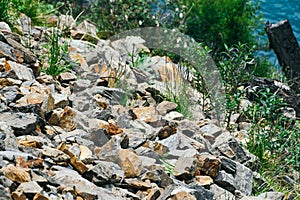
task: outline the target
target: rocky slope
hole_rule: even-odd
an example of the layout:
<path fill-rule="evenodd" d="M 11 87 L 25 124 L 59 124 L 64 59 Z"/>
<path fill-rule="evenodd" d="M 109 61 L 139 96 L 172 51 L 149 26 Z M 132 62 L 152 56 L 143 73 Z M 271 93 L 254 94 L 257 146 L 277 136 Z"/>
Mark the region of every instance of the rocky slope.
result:
<path fill-rule="evenodd" d="M 29 19 L 24 16 L 19 19 L 19 30 L 23 36 L 11 32 L 10 28 L 4 23 L 0 22 L 0 175 L 0 199 L 33 199 L 37 200 L 54 199 L 113 199 L 143 199 L 148 200 L 161 199 L 184 199 L 215 200 L 240 199 L 244 200 L 261 199 L 281 200 L 285 197 L 282 193 L 266 192 L 257 197 L 251 197 L 251 191 L 264 186 L 264 180 L 258 176 L 259 161 L 240 145 L 240 140 L 215 124 L 215 120 L 208 119 L 196 105 L 191 102 L 193 120 L 185 119 L 183 115 L 176 112 L 178 104 L 165 100 L 164 95 L 166 83 L 174 78 L 181 80 L 177 66 L 163 57 L 150 57 L 144 70 L 130 67 L 131 51 L 136 56 L 142 49 L 147 50 L 141 38 L 127 38 L 112 42 L 97 39 L 95 26 L 85 21 L 77 26 L 71 17 L 61 16 L 59 22 L 64 21 L 72 39 L 69 42 L 69 54 L 72 69 L 54 77 L 41 72 L 41 55 L 46 54 L 43 44 L 46 44 L 45 36 L 51 34 L 50 28 L 40 27 L 32 27 Z M 150 85 L 148 79 L 154 74 L 156 78 Z M 60 38 L 60 45 L 68 39 Z M 259 185 L 254 185 L 254 179 L 258 180 Z M 57 19 L 48 19 L 55 24 Z M 241 129 L 239 136 L 246 130 Z M 243 127 L 248 128 L 244 122 Z"/>

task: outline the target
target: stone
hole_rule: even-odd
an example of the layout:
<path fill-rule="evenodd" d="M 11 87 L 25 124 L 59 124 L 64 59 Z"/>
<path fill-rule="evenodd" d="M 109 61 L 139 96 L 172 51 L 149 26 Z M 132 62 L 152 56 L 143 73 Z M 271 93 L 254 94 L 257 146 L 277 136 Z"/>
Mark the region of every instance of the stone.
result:
<path fill-rule="evenodd" d="M 158 114 L 155 108 L 153 107 L 139 107 L 141 108 L 136 108 L 132 109 L 133 113 L 136 115 L 137 119 L 139 119 L 146 122 L 146 123 L 155 122 L 158 120 Z"/>
<path fill-rule="evenodd" d="M 7 188 L 4 188 L 1 184 L 0 186 L 0 194 L 1 200 L 11 200 L 10 196 L 11 198 L 11 196 L 8 190 L 5 189 Z M 19 198 L 18 200 L 20 200 Z"/>
<path fill-rule="evenodd" d="M 62 83 L 71 83 L 69 82 L 74 81 L 78 78 L 77 77 L 74 73 L 68 72 L 64 72 L 60 74 L 59 73 L 58 80 Z"/>
<path fill-rule="evenodd" d="M 19 80 L 31 81 L 35 80 L 34 75 L 32 69 L 28 68 L 25 66 L 21 64 L 11 61 L 7 61 L 11 69 L 12 70 L 14 71 L 16 75 Z"/>
<path fill-rule="evenodd" d="M 156 108 L 160 115 L 165 115 L 170 112 L 172 111 L 176 111 L 176 110 L 178 106 L 176 103 L 167 101 L 162 101 L 162 102 L 158 104 Z"/>
<path fill-rule="evenodd" d="M 197 200 L 195 196 L 192 195 L 186 191 L 179 191 L 179 192 L 172 195 L 169 199 L 172 200 L 181 200 L 185 199 L 192 200 Z"/>
<path fill-rule="evenodd" d="M 38 120 L 37 116 L 32 113 L 23 113 L 17 112 L 13 113 L 9 112 L 3 112 L 5 113 L 0 113 L 0 121 L 5 123 L 13 129 L 14 133 L 16 136 L 23 135 L 31 134 L 36 128 L 38 121 Z"/>
<path fill-rule="evenodd" d="M 122 143 L 126 142 L 128 139 L 129 138 L 125 135 L 115 135 L 117 136 L 113 136 L 106 144 L 99 148 L 100 147 L 96 147 L 94 150 L 95 153 L 97 157 L 101 160 L 103 160 L 117 163 L 118 159 L 118 152 L 122 147 Z"/>
<path fill-rule="evenodd" d="M 196 157 L 198 161 L 198 166 L 201 172 L 211 177 L 217 177 L 221 168 L 221 160 L 217 157 L 213 155 L 198 155 L 200 156 L 196 156 Z"/>
<path fill-rule="evenodd" d="M 54 100 L 54 108 L 66 108 L 64 107 L 68 106 L 69 102 L 68 97 L 66 94 L 63 94 L 53 93 L 52 96 Z"/>
<path fill-rule="evenodd" d="M 8 104 L 12 102 L 14 102 L 22 96 L 21 92 L 17 86 L 8 86 L 4 87 L 4 88 L 0 90 L 0 94 L 6 99 Z"/>
<path fill-rule="evenodd" d="M 99 94 L 95 94 L 97 95 L 94 95 L 93 100 L 94 98 L 95 103 L 98 108 L 106 109 L 108 106 L 109 105 L 105 98 Z"/>
<path fill-rule="evenodd" d="M 42 151 L 42 153 L 43 155 L 48 157 L 52 159 L 55 162 L 66 162 L 70 160 L 70 157 L 68 155 L 61 151 L 60 150 L 48 147 L 44 147 Z"/>
<path fill-rule="evenodd" d="M 213 138 L 210 141 L 211 144 L 215 143 L 214 142 L 214 138 L 216 138 L 222 133 L 222 129 L 214 124 L 208 124 L 206 125 L 202 127 L 201 126 L 201 130 L 203 134 L 204 138 Z"/>
<path fill-rule="evenodd" d="M 173 170 L 173 172 L 176 178 L 177 178 L 180 180 L 184 180 L 186 181 L 192 179 L 195 175 L 195 173 L 197 169 L 197 159 L 192 157 L 185 157 L 181 156 L 177 161 Z"/>
<path fill-rule="evenodd" d="M 20 31 L 23 34 L 21 35 L 25 35 L 30 34 L 32 28 L 31 25 L 31 21 L 30 17 L 26 16 L 25 14 L 21 13 L 18 18 L 17 21 L 19 27 L 18 27 Z"/>
<path fill-rule="evenodd" d="M 34 197 L 33 196 L 33 200 L 49 200 L 49 198 L 44 195 L 40 193 L 36 193 Z"/>
<path fill-rule="evenodd" d="M 176 134 L 177 132 L 177 130 L 178 124 L 174 122 L 166 122 L 164 126 L 159 130 L 157 136 L 158 134 L 159 139 L 164 139 L 170 136 L 171 135 Z"/>
<path fill-rule="evenodd" d="M 139 196 L 131 192 L 126 189 L 119 188 L 115 187 L 113 187 L 112 190 L 113 193 L 117 196 L 123 199 L 129 199 L 127 198 L 134 200 L 138 200 L 140 199 Z"/>
<path fill-rule="evenodd" d="M 84 172 L 88 171 L 88 167 L 80 160 L 76 156 L 76 155 L 69 150 L 65 143 L 61 143 L 58 148 L 58 149 L 66 154 L 70 157 L 70 162 L 73 167 L 81 174 L 86 173 Z"/>
<path fill-rule="evenodd" d="M 209 176 L 195 176 L 195 179 L 198 184 L 202 186 L 208 186 L 212 184 L 213 184 L 213 179 Z"/>
<path fill-rule="evenodd" d="M 121 200 L 121 199 L 117 197 L 108 190 L 100 187 L 98 187 L 93 183 L 84 178 L 75 171 L 68 168 L 56 166 L 52 167 L 54 174 L 53 179 L 59 183 L 62 187 L 66 189 L 69 188 L 76 188 L 76 191 L 79 192 L 80 196 L 84 199 L 108 199 Z"/>
<path fill-rule="evenodd" d="M 41 142 L 33 140 L 20 140 L 18 141 L 19 145 L 21 145 L 32 148 L 41 148 L 43 145 Z"/>
<path fill-rule="evenodd" d="M 71 131 L 75 129 L 76 127 L 76 122 L 75 117 L 76 113 L 74 109 L 68 106 L 66 106 L 63 110 L 62 114 L 60 116 L 59 123 L 58 125 L 66 131 Z"/>
<path fill-rule="evenodd" d="M 265 192 L 259 195 L 258 196 L 258 197 L 268 199 L 276 200 L 280 200 L 284 199 L 285 195 L 283 193 L 279 192 Z"/>
<path fill-rule="evenodd" d="M 111 162 L 101 161 L 97 161 L 97 164 L 92 167 L 87 171 L 83 174 L 83 177 L 89 180 L 99 186 L 110 183 L 117 183 L 122 181 L 124 177 L 124 171 L 121 170 L 120 166 L 116 164 Z"/>
<path fill-rule="evenodd" d="M 0 22 L 0 30 L 2 30 L 6 31 L 11 32 L 11 30 L 8 24 L 4 22 Z"/>
<path fill-rule="evenodd" d="M 64 30 L 68 29 L 70 30 L 74 28 L 76 24 L 75 25 L 75 21 L 74 18 L 70 15 L 60 15 L 58 18 L 58 25 L 60 29 L 60 30 Z"/>
<path fill-rule="evenodd" d="M 15 181 L 19 183 L 29 182 L 31 179 L 29 174 L 24 168 L 16 167 L 12 165 L 9 165 L 9 166 L 2 168 L 1 171 L 6 177 L 13 181 Z"/>
<path fill-rule="evenodd" d="M 118 153 L 118 163 L 122 169 L 125 173 L 125 177 L 136 177 L 140 175 L 141 173 L 142 167 L 142 163 L 138 156 L 134 153 L 131 151 L 127 149 L 120 149 Z"/>
<path fill-rule="evenodd" d="M 210 186 L 210 190 L 213 194 L 213 199 L 216 200 L 234 200 L 236 199 L 234 195 L 230 192 L 220 187 L 215 184 L 213 184 Z"/>
<path fill-rule="evenodd" d="M 241 192 L 242 195 L 250 195 L 252 192 L 253 172 L 248 168 L 241 164 L 235 161 L 236 165 L 235 174 L 229 174 L 227 173 L 223 170 L 220 171 L 218 176 L 214 178 L 214 182 L 218 185 L 229 191 L 233 193 L 237 190 Z"/>
<path fill-rule="evenodd" d="M 12 192 L 12 196 L 13 200 L 26 200 L 27 199 L 25 194 L 21 191 L 22 192 L 17 191 L 13 191 L 15 192 Z"/>
<path fill-rule="evenodd" d="M 179 121 L 184 119 L 184 115 L 180 113 L 175 111 L 170 111 L 172 112 L 167 113 L 164 118 L 165 118 L 165 119 L 170 121 L 171 120 L 175 120 Z"/>
<path fill-rule="evenodd" d="M 126 178 L 124 181 L 124 183 L 128 184 L 128 187 L 133 189 L 140 190 L 144 191 L 149 189 L 153 187 L 152 186 L 149 180 L 142 181 L 135 178 Z"/>
<path fill-rule="evenodd" d="M 19 191 L 21 191 L 26 194 L 34 194 L 39 193 L 43 191 L 43 188 L 39 186 L 39 184 L 38 183 L 34 181 L 30 181 L 30 182 L 21 183 L 16 190 Z"/>

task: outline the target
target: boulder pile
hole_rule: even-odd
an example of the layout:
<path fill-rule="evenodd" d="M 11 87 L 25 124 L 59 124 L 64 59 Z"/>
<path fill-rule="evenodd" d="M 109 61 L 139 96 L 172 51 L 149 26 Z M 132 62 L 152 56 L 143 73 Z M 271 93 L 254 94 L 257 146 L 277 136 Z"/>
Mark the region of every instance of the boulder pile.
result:
<path fill-rule="evenodd" d="M 259 160 L 240 144 L 244 137 L 239 137 L 248 127 L 246 123 L 237 135 L 224 130 L 204 114 L 200 107 L 193 103 L 198 94 L 192 91 L 190 112 L 194 117 L 187 119 L 181 113 L 177 112 L 178 104 L 168 100 L 166 84 L 180 78 L 178 67 L 167 58 L 158 56 L 150 57 L 140 67 L 133 67 L 132 58 L 137 59 L 139 52 L 148 50 L 143 44 L 143 39 L 138 37 L 129 37 L 115 41 L 101 40 L 97 38 L 95 26 L 85 21 L 77 26 L 70 16 L 49 19 L 49 23 L 65 22 L 60 29 L 67 28 L 70 37 L 59 37 L 60 44 L 68 42 L 69 50 L 67 57 L 71 67 L 68 71 L 52 76 L 44 73 L 43 68 L 47 67 L 47 59 L 41 62 L 40 58 L 48 52 L 45 48 L 47 35 L 51 34 L 50 28 L 31 26 L 29 18 L 23 15 L 18 28 L 20 34 L 13 33 L 7 24 L 0 22 L 0 199 L 69 200 L 116 199 L 173 200 L 192 199 L 207 200 L 232 200 L 236 199 L 249 200 L 260 200 L 264 199 L 281 200 L 285 195 L 275 192 L 267 192 L 257 197 L 251 197 L 252 191 L 264 185 L 264 181 L 256 172 L 259 168 Z M 262 184 L 254 186 L 254 179 Z"/>

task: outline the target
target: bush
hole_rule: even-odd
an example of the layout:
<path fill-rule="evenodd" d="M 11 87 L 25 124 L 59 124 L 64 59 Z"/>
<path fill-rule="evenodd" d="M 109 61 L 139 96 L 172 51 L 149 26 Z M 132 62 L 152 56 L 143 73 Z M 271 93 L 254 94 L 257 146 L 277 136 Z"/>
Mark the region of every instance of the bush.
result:
<path fill-rule="evenodd" d="M 246 0 L 201 0 L 199 1 L 186 1 L 187 6 L 191 8 L 190 12 L 187 13 L 186 20 L 186 33 L 191 36 L 198 41 L 202 41 L 206 43 L 214 52 L 218 52 L 224 50 L 224 44 L 231 46 L 238 43 L 238 42 L 243 43 L 250 44 L 254 43 L 254 39 L 252 35 L 253 30 L 256 20 L 258 20 L 255 14 L 257 9 L 257 6 L 250 4 L 254 1 Z"/>

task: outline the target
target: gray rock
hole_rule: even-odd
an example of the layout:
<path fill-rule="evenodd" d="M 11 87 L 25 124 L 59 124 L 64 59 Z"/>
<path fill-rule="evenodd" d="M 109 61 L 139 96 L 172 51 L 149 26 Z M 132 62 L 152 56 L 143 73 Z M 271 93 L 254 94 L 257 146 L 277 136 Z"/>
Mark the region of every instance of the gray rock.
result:
<path fill-rule="evenodd" d="M 29 68 L 23 65 L 12 61 L 8 61 L 8 63 L 13 71 L 14 71 L 18 79 L 21 80 L 31 81 L 35 80 L 34 75 L 32 69 Z"/>
<path fill-rule="evenodd" d="M 8 86 L 4 87 L 1 91 L 0 89 L 0 94 L 2 94 L 7 101 L 7 103 L 10 103 L 15 101 L 21 97 L 22 95 L 18 87 L 16 86 Z"/>
<path fill-rule="evenodd" d="M 2 30 L 6 31 L 11 32 L 11 30 L 8 24 L 4 22 L 0 22 L 0 30 Z"/>
<path fill-rule="evenodd" d="M 0 199 L 3 200 L 10 200 L 11 199 L 10 196 L 11 198 L 10 194 L 3 185 L 0 185 Z"/>
<path fill-rule="evenodd" d="M 69 104 L 68 95 L 64 94 L 53 93 L 52 96 L 54 99 L 54 104 L 55 108 L 63 108 Z"/>
<path fill-rule="evenodd" d="M 235 200 L 235 196 L 230 192 L 220 187 L 215 184 L 213 184 L 210 186 L 210 190 L 213 194 L 213 200 Z"/>
<path fill-rule="evenodd" d="M 248 168 L 241 164 L 235 161 L 236 165 L 235 174 L 229 174 L 227 173 L 223 170 L 220 171 L 218 176 L 214 179 L 214 182 L 225 189 L 233 193 L 237 190 L 241 192 L 243 196 L 244 195 L 250 195 L 252 192 L 253 172 Z M 233 165 L 232 163 L 231 168 L 234 167 L 234 163 Z M 229 171 L 234 171 L 234 168 Z"/>
<path fill-rule="evenodd" d="M 91 168 L 86 172 L 83 175 L 83 177 L 94 183 L 99 186 L 110 183 L 114 183 L 121 182 L 121 181 L 124 177 L 124 171 L 121 170 L 120 166 L 111 162 L 102 161 L 98 161 L 96 165 Z"/>
<path fill-rule="evenodd" d="M 36 126 L 38 122 L 38 118 L 32 113 L 14 113 L 6 112 L 4 113 L 0 113 L 0 120 L 1 122 L 5 122 L 8 125 L 14 130 L 14 133 L 16 136 L 23 135 L 31 134 L 36 128 Z"/>
<path fill-rule="evenodd" d="M 222 129 L 214 124 L 208 124 L 206 125 L 202 127 L 201 126 L 201 130 L 203 133 L 205 138 L 211 138 L 213 139 L 209 140 L 212 145 L 214 143 L 214 139 L 212 138 L 216 138 L 222 133 Z"/>
<path fill-rule="evenodd" d="M 29 181 L 31 182 L 26 182 L 22 183 L 18 186 L 17 191 L 21 191 L 25 193 L 26 194 L 34 194 L 42 192 L 43 190 L 39 185 L 38 183 L 34 181 Z"/>
<path fill-rule="evenodd" d="M 97 186 L 81 176 L 80 174 L 75 171 L 68 168 L 66 168 L 58 166 L 53 166 L 52 169 L 53 169 L 55 174 L 52 178 L 59 183 L 64 188 L 75 188 L 83 194 L 85 194 L 91 197 L 91 195 L 94 199 L 105 200 L 112 199 L 117 200 L 121 200 L 121 199 L 117 197 L 111 192 L 107 189 L 102 188 Z"/>
<path fill-rule="evenodd" d="M 176 111 L 176 110 L 178 106 L 176 103 L 167 101 L 162 101 L 164 102 L 159 103 L 156 108 L 160 115 L 164 115 L 172 111 Z"/>
<path fill-rule="evenodd" d="M 174 168 L 173 172 L 175 176 L 176 177 L 180 180 L 189 180 L 193 178 L 195 174 L 197 167 L 197 163 L 198 163 L 196 158 L 190 157 L 185 157 L 181 156 L 177 161 Z"/>
<path fill-rule="evenodd" d="M 261 194 L 257 197 L 263 198 L 275 200 L 280 200 L 284 199 L 285 195 L 283 193 L 279 192 L 266 192 Z"/>

